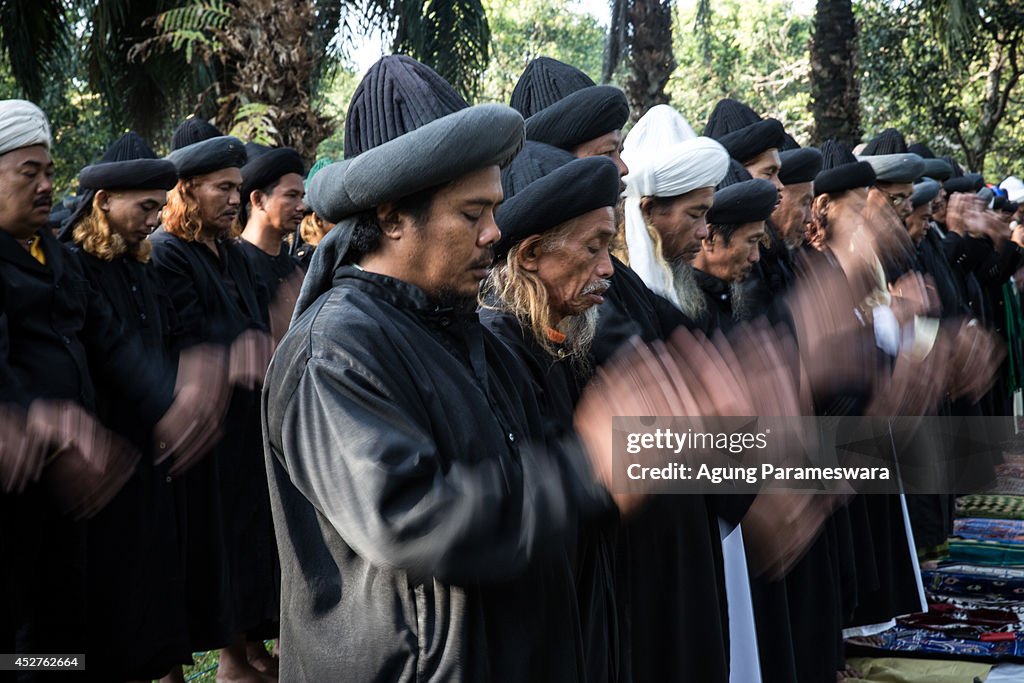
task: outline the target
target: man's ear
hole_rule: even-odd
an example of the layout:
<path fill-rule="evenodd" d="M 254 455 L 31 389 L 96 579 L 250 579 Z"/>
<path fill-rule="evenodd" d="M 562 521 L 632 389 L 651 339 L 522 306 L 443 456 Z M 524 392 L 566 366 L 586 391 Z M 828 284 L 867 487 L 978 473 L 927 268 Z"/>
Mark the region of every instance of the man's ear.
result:
<path fill-rule="evenodd" d="M 710 233 L 709 235 L 701 240 L 702 244 L 702 249 L 710 253 L 713 252 L 716 244 L 716 233 Z"/>
<path fill-rule="evenodd" d="M 263 210 L 263 206 L 266 195 L 262 191 L 257 189 L 250 192 L 249 202 L 253 209 L 258 209 Z"/>
<path fill-rule="evenodd" d="M 642 215 L 645 221 L 650 224 L 653 212 L 654 203 L 651 197 L 645 197 L 640 198 L 639 207 Z"/>
<path fill-rule="evenodd" d="M 539 268 L 539 260 L 542 253 L 541 243 L 543 239 L 541 235 L 533 235 L 524 240 L 517 251 L 516 258 L 520 266 L 525 270 L 529 272 L 536 272 Z"/>
<path fill-rule="evenodd" d="M 110 194 L 104 188 L 96 191 L 94 202 L 102 211 L 110 211 Z"/>
<path fill-rule="evenodd" d="M 394 202 L 384 202 L 376 207 L 377 220 L 384 236 L 390 239 L 397 239 L 401 236 L 404 226 L 404 222 L 401 217 Z"/>

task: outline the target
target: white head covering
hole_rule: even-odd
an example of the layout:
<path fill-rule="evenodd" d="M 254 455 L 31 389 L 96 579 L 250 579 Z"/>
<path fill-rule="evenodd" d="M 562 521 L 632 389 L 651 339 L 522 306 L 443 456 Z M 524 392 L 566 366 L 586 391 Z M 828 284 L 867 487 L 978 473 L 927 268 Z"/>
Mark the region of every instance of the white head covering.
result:
<path fill-rule="evenodd" d="M 28 101 L 16 99 L 0 100 L 0 155 L 23 147 L 40 144 L 44 145 L 49 149 L 51 142 L 50 129 L 46 116 L 39 107 Z"/>
<path fill-rule="evenodd" d="M 655 254 L 654 245 L 640 209 L 640 198 L 647 196 L 673 197 L 704 187 L 715 187 L 725 176 L 729 167 L 729 154 L 722 145 L 710 138 L 697 136 L 683 117 L 668 105 L 658 105 L 647 112 L 637 123 L 624 140 L 622 156 L 630 171 L 624 178 L 626 185 L 624 209 L 625 233 L 630 265 L 650 289 L 679 305 L 672 274 Z"/>
<path fill-rule="evenodd" d="M 1007 192 L 1007 196 L 1010 201 L 1019 203 L 1024 201 L 1024 183 L 1018 178 L 1014 176 L 1010 176 L 1001 182 L 999 187 Z"/>

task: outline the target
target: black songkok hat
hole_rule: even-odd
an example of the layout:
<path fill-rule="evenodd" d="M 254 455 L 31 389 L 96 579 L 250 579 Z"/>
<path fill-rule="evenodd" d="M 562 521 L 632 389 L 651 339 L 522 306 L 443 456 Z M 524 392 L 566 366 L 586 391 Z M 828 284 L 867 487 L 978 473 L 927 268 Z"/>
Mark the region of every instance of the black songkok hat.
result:
<path fill-rule="evenodd" d="M 629 116 L 629 107 L 623 91 L 615 87 L 602 85 L 587 87 L 572 93 L 527 119 L 525 125 L 527 139 L 546 143 L 564 149 L 570 149 L 580 144 L 622 128 Z"/>
<path fill-rule="evenodd" d="M 739 183 L 753 179 L 751 175 L 741 163 L 730 157 L 728 169 L 726 174 L 716 187 L 717 190 Z"/>
<path fill-rule="evenodd" d="M 574 92 L 595 85 L 594 81 L 582 71 L 570 65 L 548 57 L 538 57 L 529 63 L 517 82 L 511 95 L 510 106 L 520 112 L 524 118 L 528 118 L 552 105 Z"/>
<path fill-rule="evenodd" d="M 765 119 L 726 134 L 715 139 L 729 152 L 731 157 L 743 163 L 752 159 L 770 148 L 780 148 L 784 141 L 785 132 L 781 123 L 774 119 Z"/>
<path fill-rule="evenodd" d="M 707 223 L 717 225 L 743 224 L 769 219 L 776 205 L 779 196 L 776 188 L 771 182 L 761 179 L 750 179 L 715 190 L 712 208 L 707 212 Z"/>
<path fill-rule="evenodd" d="M 920 182 L 914 184 L 911 198 L 912 206 L 916 208 L 935 199 L 942 187 L 940 183 L 930 178 L 926 178 Z"/>
<path fill-rule="evenodd" d="M 812 146 L 804 148 L 792 149 L 780 152 L 781 166 L 779 173 L 779 178 L 783 185 L 791 185 L 812 182 L 821 170 L 823 161 L 821 152 Z"/>
<path fill-rule="evenodd" d="M 384 56 L 369 69 L 355 90 L 345 119 L 344 144 L 344 158 L 349 159 L 432 121 L 469 106 L 463 97 L 443 78 L 431 68 L 406 55 Z"/>
<path fill-rule="evenodd" d="M 710 137 L 721 142 L 721 138 L 727 134 L 732 133 L 762 120 L 760 116 L 748 106 L 730 98 L 724 98 L 717 103 L 711 113 L 702 134 L 706 137 Z"/>
<path fill-rule="evenodd" d="M 196 117 L 190 117 L 181 123 L 173 133 L 171 145 L 171 152 L 205 140 L 223 135 L 220 130 L 206 120 Z"/>
<path fill-rule="evenodd" d="M 835 140 L 831 139 L 824 142 L 821 149 L 823 163 L 822 170 L 816 176 L 814 180 L 814 195 L 840 193 L 852 189 L 872 186 L 875 182 L 875 173 L 871 165 L 866 162 L 859 162 L 850 150 L 845 145 Z"/>
<path fill-rule="evenodd" d="M 908 150 L 904 137 L 899 131 L 893 128 L 889 128 L 884 130 L 878 135 L 866 144 L 861 152 L 860 156 L 874 156 L 898 154 L 906 154 Z"/>
<path fill-rule="evenodd" d="M 780 149 L 780 153 L 784 151 L 790 151 L 800 149 L 800 146 L 792 136 L 787 133 L 785 133 L 783 138 L 783 142 L 779 149 Z"/>
<path fill-rule="evenodd" d="M 247 160 L 244 144 L 238 139 L 232 136 L 221 136 L 206 139 L 172 151 L 168 158 L 177 167 L 179 178 L 190 178 L 223 169 L 235 167 L 240 168 L 246 164 Z"/>
<path fill-rule="evenodd" d="M 275 148 L 255 142 L 246 142 L 244 146 L 245 148 L 247 159 L 247 164 L 252 162 L 259 157 Z"/>
<path fill-rule="evenodd" d="M 936 158 L 934 154 L 928 146 L 923 143 L 915 143 L 908 146 L 907 150 L 908 152 L 917 154 L 924 159 L 932 159 Z"/>
<path fill-rule="evenodd" d="M 514 196 L 521 190 L 538 179 L 575 159 L 572 154 L 564 150 L 544 143 L 533 141 L 526 141 L 522 150 L 501 173 L 501 179 L 504 196 L 506 201 Z"/>
<path fill-rule="evenodd" d="M 158 157 L 146 140 L 133 131 L 126 132 L 108 148 L 101 158 L 100 162 L 115 162 L 142 159 L 157 159 Z"/>
<path fill-rule="evenodd" d="M 957 193 L 977 193 L 984 185 L 983 175 L 971 173 L 949 179 L 943 184 L 943 188 L 950 194 Z"/>
<path fill-rule="evenodd" d="M 302 176 L 305 172 L 303 159 L 297 151 L 288 147 L 268 149 L 254 158 L 250 156 L 248 161 L 241 169 L 242 178 L 241 193 L 243 203 L 248 203 L 251 192 L 266 187 L 283 176 L 292 173 Z"/>
<path fill-rule="evenodd" d="M 620 181 L 617 165 L 606 157 L 587 157 L 570 161 L 524 187 L 513 198 L 504 200 L 494 217 L 503 236 L 495 246 L 495 260 L 503 258 L 513 246 L 530 236 L 541 234 L 573 218 L 603 207 L 613 207 L 619 201 Z"/>
<path fill-rule="evenodd" d="M 951 178 L 957 178 L 963 176 L 964 174 L 963 168 L 959 165 L 953 157 L 948 155 L 941 158 L 948 162 L 952 170 Z"/>

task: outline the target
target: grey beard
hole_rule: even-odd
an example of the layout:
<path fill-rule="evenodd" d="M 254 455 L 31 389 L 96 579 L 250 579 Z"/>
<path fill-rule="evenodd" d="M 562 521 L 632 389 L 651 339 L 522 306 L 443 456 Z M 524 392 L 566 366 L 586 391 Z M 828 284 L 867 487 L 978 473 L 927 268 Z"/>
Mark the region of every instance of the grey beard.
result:
<path fill-rule="evenodd" d="M 730 283 L 730 295 L 733 318 L 737 320 L 747 320 L 750 316 L 750 297 L 747 295 L 746 280 Z"/>
<path fill-rule="evenodd" d="M 680 307 L 684 314 L 695 322 L 703 321 L 707 315 L 707 303 L 704 295 L 698 286 L 695 279 L 692 266 L 681 259 L 670 264 L 673 283 Z"/>
<path fill-rule="evenodd" d="M 564 318 L 556 325 L 556 329 L 566 336 L 566 340 L 559 353 L 560 357 L 570 357 L 574 368 L 580 375 L 586 376 L 590 370 L 589 352 L 595 335 L 599 316 L 598 306 L 591 306 L 582 313 Z"/>

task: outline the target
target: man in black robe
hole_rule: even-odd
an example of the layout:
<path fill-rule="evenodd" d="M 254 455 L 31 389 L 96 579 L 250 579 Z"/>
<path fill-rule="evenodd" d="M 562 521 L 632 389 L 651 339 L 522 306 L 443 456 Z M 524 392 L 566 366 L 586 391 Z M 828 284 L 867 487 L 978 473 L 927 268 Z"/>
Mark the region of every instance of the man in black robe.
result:
<path fill-rule="evenodd" d="M 269 307 L 271 301 L 290 312 L 293 308 L 302 274 L 299 265 L 284 242 L 290 235 L 294 239 L 304 215 L 303 199 L 305 192 L 303 183 L 304 163 L 298 152 L 291 148 L 261 149 L 259 145 L 247 144 L 248 162 L 242 168 L 242 202 L 241 215 L 245 226 L 238 244 L 263 291 L 263 299 Z M 272 321 L 269 309 L 265 312 L 264 322 L 270 329 Z M 275 339 L 282 337 L 285 329 L 272 330 Z"/>
<path fill-rule="evenodd" d="M 223 435 L 206 456 L 177 479 L 186 551 L 186 608 L 193 651 L 220 649 L 220 669 L 225 676 L 256 677 L 254 669 L 272 672 L 277 663 L 268 657 L 261 640 L 276 637 L 278 613 L 278 571 L 265 471 L 260 456 L 259 387 L 264 376 L 270 345 L 263 316 L 269 304 L 263 299 L 251 268 L 230 234 L 240 206 L 241 167 L 247 162 L 242 142 L 193 117 L 176 129 L 169 158 L 176 167 L 180 180 L 169 193 L 160 228 L 152 235 L 152 259 L 178 322 L 177 351 L 208 343 L 230 347 L 232 395 L 223 427 Z"/>
<path fill-rule="evenodd" d="M 582 644 L 567 536 L 575 515 L 610 504 L 578 447 L 546 445 L 543 421 L 519 362 L 476 318 L 475 294 L 491 263 L 491 245 L 499 238 L 492 211 L 501 198 L 498 169 L 522 144 L 522 117 L 506 107 L 484 105 L 451 113 L 321 171 L 309 186 L 309 201 L 317 213 L 338 224 L 317 250 L 291 325 L 270 367 L 264 400 L 266 448 L 283 569 L 282 670 L 292 680 L 560 680 L 584 680 Z"/>
<path fill-rule="evenodd" d="M 593 368 L 590 350 L 597 322 L 597 305 L 601 303 L 613 271 L 608 249 L 615 232 L 613 207 L 618 203 L 619 174 L 613 162 L 599 157 L 574 160 L 569 153 L 555 150 L 563 156 L 562 166 L 535 180 L 513 195 L 507 197 L 495 217 L 502 236 L 495 249 L 495 264 L 481 293 L 482 323 L 507 345 L 528 369 L 544 415 L 549 418 L 554 435 L 572 434 L 574 409 Z M 614 591 L 614 539 L 618 518 L 613 508 L 597 518 L 581 520 L 576 543 L 575 565 L 576 589 L 579 603 L 587 681 L 617 681 L 620 653 Z M 512 165 L 529 164 L 530 150 L 524 150 Z"/>
<path fill-rule="evenodd" d="M 175 390 L 174 378 L 146 356 L 142 343 L 135 335 L 123 333 L 106 301 L 93 290 L 77 261 L 45 227 L 51 205 L 53 163 L 49 154 L 49 126 L 44 114 L 33 104 L 19 100 L 0 101 L 0 176 L 6 189 L 0 205 L 0 276 L 5 288 L 6 359 L 14 379 L 25 397 L 64 400 L 92 411 L 96 405 L 97 384 L 110 386 L 136 407 L 140 429 L 149 430 L 162 457 L 189 457 L 202 439 L 215 429 L 216 413 L 205 415 L 194 384 Z M 4 609 L 13 609 L 20 627 L 14 653 L 86 652 L 86 525 L 63 512 L 43 485 L 30 487 L 14 501 L 15 582 L 18 589 L 15 600 Z M 89 492 L 84 470 L 81 479 L 69 484 Z M 91 509 L 74 511 L 77 518 L 96 513 Z M 50 675 L 36 671 L 36 680 Z"/>

